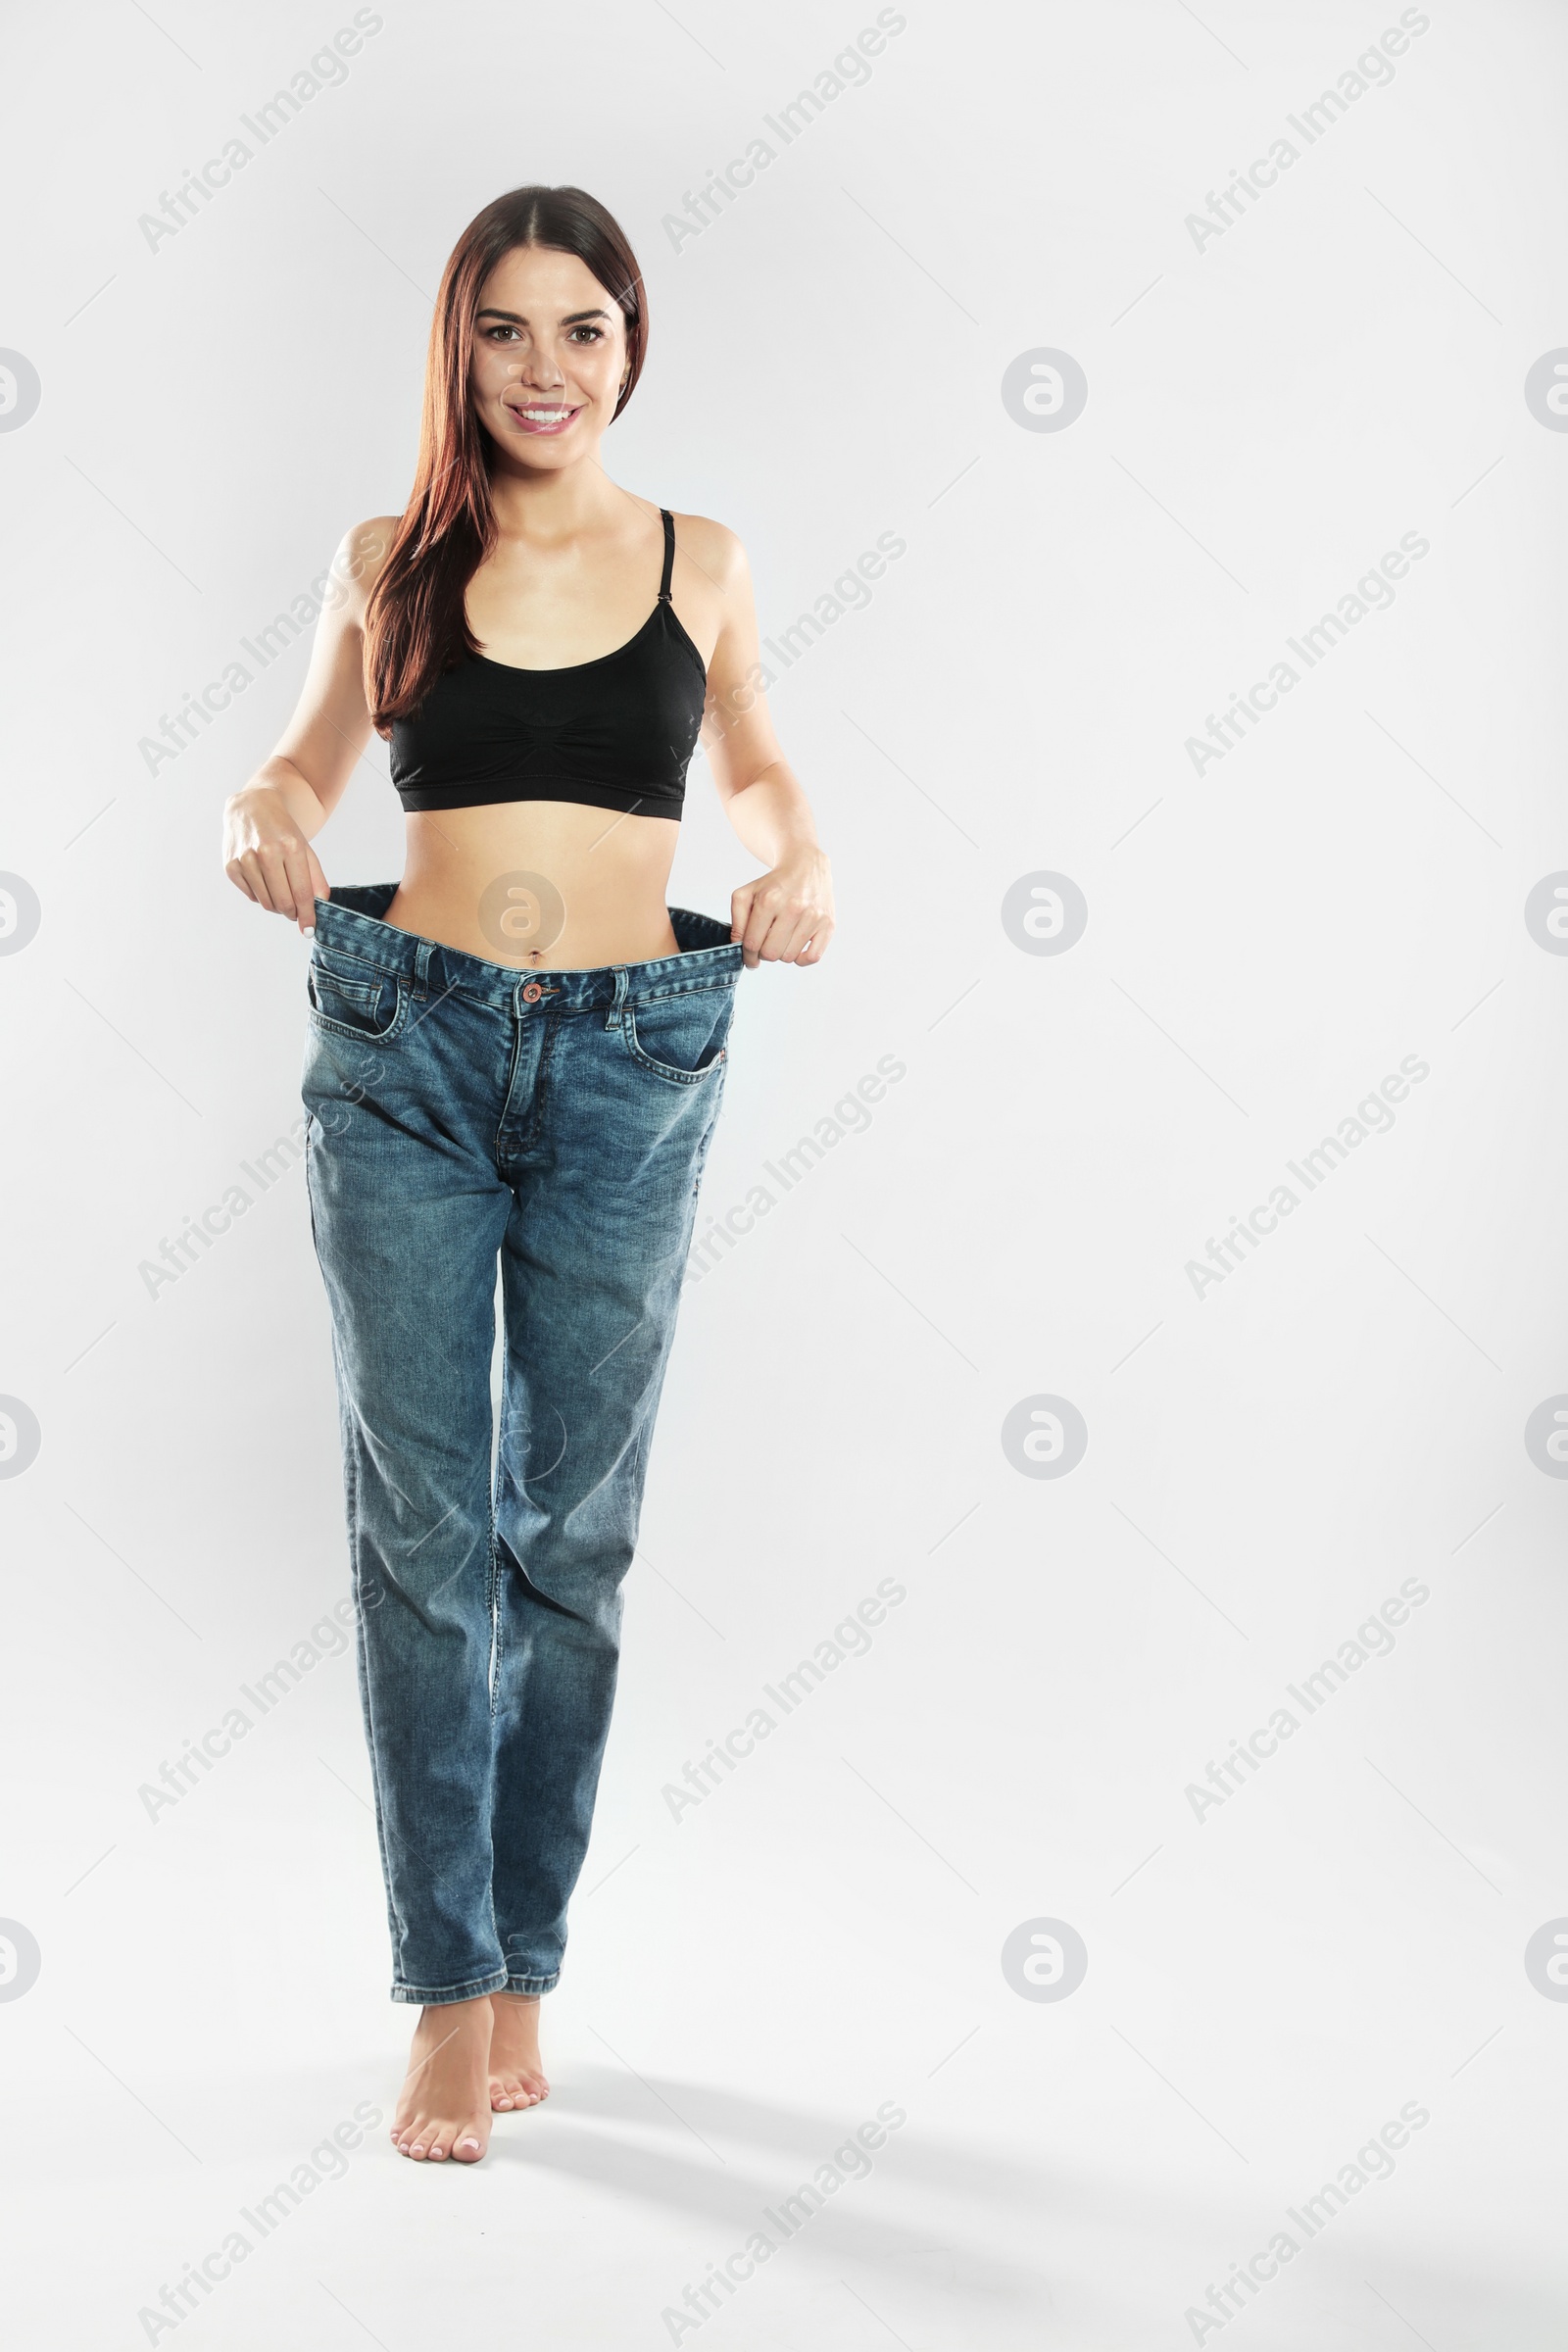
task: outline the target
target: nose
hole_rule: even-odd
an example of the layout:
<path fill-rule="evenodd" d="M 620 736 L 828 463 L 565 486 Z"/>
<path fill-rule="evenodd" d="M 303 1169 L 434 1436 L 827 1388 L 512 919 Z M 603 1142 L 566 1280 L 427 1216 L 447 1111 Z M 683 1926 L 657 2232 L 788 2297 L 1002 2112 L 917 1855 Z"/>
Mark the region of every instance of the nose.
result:
<path fill-rule="evenodd" d="M 515 364 L 509 371 L 526 387 L 541 390 L 553 390 L 564 385 L 564 371 L 553 351 L 536 343 L 525 360 Z"/>

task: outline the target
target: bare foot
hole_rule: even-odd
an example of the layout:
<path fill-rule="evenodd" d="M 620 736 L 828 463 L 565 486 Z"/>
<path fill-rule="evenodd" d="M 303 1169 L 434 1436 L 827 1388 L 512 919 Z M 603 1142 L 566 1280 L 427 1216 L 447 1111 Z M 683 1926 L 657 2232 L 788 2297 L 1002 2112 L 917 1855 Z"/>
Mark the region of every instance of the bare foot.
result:
<path fill-rule="evenodd" d="M 419 2160 L 477 2162 L 487 2150 L 491 2120 L 486 2081 L 491 2029 L 491 2000 L 484 1998 L 424 2007 L 414 2036 L 410 2068 L 401 2092 L 391 2136 L 400 2153 Z"/>
<path fill-rule="evenodd" d="M 502 1992 L 491 1997 L 492 2022 L 489 2054 L 489 2096 L 491 2108 L 501 2112 L 529 2107 L 548 2096 L 550 2087 L 542 2070 L 538 2045 L 539 1996 L 521 1996 Z"/>

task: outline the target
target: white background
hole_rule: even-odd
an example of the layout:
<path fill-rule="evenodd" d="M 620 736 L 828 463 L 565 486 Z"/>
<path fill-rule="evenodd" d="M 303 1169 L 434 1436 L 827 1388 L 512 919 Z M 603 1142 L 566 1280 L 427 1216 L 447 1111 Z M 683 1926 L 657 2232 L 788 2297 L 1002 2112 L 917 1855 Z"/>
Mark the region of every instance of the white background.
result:
<path fill-rule="evenodd" d="M 3 1483 L 10 1821 L 0 1910 L 38 1939 L 37 1984 L 3 2003 L 17 2341 L 74 2347 L 524 2343 L 1154 2352 L 1190 2344 L 1546 2352 L 1565 2332 L 1563 2006 L 1526 1976 L 1526 1940 L 1568 1909 L 1561 1732 L 1564 1488 L 1526 1453 L 1526 1417 L 1565 1389 L 1562 1047 L 1568 964 L 1526 931 L 1526 894 L 1567 863 L 1557 487 L 1568 448 L 1525 404 L 1526 370 L 1568 339 L 1562 297 L 1564 19 L 1542 0 L 1432 0 L 1429 28 L 1240 220 L 1199 250 L 1185 221 L 1399 19 L 1373 0 L 1117 0 L 1015 10 L 915 1 L 870 72 L 678 251 L 664 220 L 875 18 L 809 0 L 783 13 L 640 0 L 565 12 L 392 0 L 348 72 L 156 251 L 136 223 L 351 19 L 351 9 L 100 4 L 18 22 L 4 126 L 6 344 L 39 370 L 38 413 L 0 442 L 8 518 L 3 866 L 38 894 L 38 936 L 0 964 L 9 1106 L 0 1387 L 38 1416 L 37 1460 Z M 629 488 L 733 525 L 750 550 L 764 632 L 786 626 L 886 531 L 908 552 L 777 684 L 771 708 L 836 862 L 842 930 L 821 967 L 744 976 L 704 1210 L 724 1212 L 884 1054 L 905 1078 L 685 1298 L 630 1588 L 621 1691 L 564 1982 L 546 2006 L 551 2102 L 499 2125 L 478 2171 L 402 2163 L 385 2140 L 411 2016 L 393 2006 L 352 1657 L 326 1657 L 207 1778 L 152 1820 L 138 1792 L 347 1593 L 327 1325 L 298 1166 L 156 1298 L 137 1269 L 299 1116 L 305 944 L 236 895 L 219 863 L 220 803 L 270 750 L 304 675 L 303 639 L 156 776 L 137 746 L 325 566 L 345 526 L 408 496 L 431 298 L 451 244 L 481 204 L 528 179 L 587 186 L 624 222 L 650 287 L 649 369 L 606 454 Z M 662 1791 L 885 1577 L 908 1597 L 729 1781 L 676 1820 Z M 1237 749 L 1197 775 L 1183 746 L 1409 531 L 1431 551 Z M 1245 1263 L 1199 1298 L 1185 1268 L 1409 1055 L 1430 1074 Z M 700 2328 L 662 2317 L 885 2101 L 907 2114 L 875 2160 Z M 137 2318 L 363 2101 L 384 2111 L 365 2145 L 175 2328 Z M 1187 1792 L 1409 1578 L 1429 1596 L 1253 1779 L 1199 1819 Z M 378 744 L 318 847 L 335 882 L 392 879 L 402 829 Z M 715 913 L 752 872 L 698 760 L 671 897 Z M 1041 869 L 1078 883 L 1089 928 L 1063 956 L 1024 954 L 1002 927 L 1006 890 Z M 1042 1393 L 1075 1403 L 1090 1443 L 1065 1478 L 1021 1477 L 1001 1446 L 1004 1417 Z M 1039 347 L 1075 357 L 1090 400 L 1064 431 L 1021 430 L 1000 394 L 1008 364 Z M 1078 1931 L 1089 1973 L 1066 2000 L 1020 1998 L 1001 1948 L 1039 1917 Z M 1313 2239 L 1287 2219 L 1408 2102 L 1430 2119 Z M 1205 2295 L 1285 2228 L 1301 2251 L 1222 2325 Z"/>

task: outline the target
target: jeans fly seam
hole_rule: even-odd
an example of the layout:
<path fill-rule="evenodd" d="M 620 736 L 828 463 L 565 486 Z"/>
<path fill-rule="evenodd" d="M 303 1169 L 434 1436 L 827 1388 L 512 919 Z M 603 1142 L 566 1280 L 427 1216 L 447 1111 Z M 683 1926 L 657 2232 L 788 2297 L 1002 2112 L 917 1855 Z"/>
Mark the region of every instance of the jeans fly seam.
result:
<path fill-rule="evenodd" d="M 544 1017 L 544 1028 L 534 1090 L 533 1116 L 530 1127 L 529 1144 L 542 1132 L 553 1102 L 554 1055 L 562 1016 L 558 1008 L 552 1008 Z"/>
<path fill-rule="evenodd" d="M 553 1010 L 543 1017 L 544 1027 L 530 1102 L 514 1150 L 506 1152 L 506 1135 L 525 1058 L 525 1031 L 531 1024 L 514 1016 L 513 1052 L 504 1101 L 496 1131 L 494 1156 L 497 1173 L 506 1184 L 512 1182 L 503 1163 L 503 1152 L 510 1159 L 525 1158 L 542 1123 L 552 1050 L 559 1015 Z"/>

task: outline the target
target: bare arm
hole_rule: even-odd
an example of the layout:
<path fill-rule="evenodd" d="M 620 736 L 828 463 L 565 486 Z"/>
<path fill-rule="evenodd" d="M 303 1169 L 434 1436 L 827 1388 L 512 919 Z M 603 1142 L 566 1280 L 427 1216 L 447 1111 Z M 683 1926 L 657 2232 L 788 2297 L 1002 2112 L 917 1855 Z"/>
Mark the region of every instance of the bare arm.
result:
<path fill-rule="evenodd" d="M 336 551 L 304 682 L 296 708 L 273 754 L 224 806 L 224 870 L 242 893 L 264 908 L 292 918 L 303 933 L 313 927 L 315 901 L 330 891 L 311 844 L 340 798 L 372 730 L 363 683 L 364 623 L 367 601 L 388 552 L 397 517 L 378 517 L 351 528 Z"/>
<path fill-rule="evenodd" d="M 723 617 L 711 661 L 702 738 L 711 773 L 735 832 L 745 847 L 770 870 L 732 893 L 732 929 L 750 968 L 760 959 L 811 964 L 821 959 L 835 927 L 831 874 L 806 793 L 784 758 L 763 697 L 759 634 L 749 568 L 740 540 L 718 524 L 687 517 L 692 555 L 721 593 Z"/>

